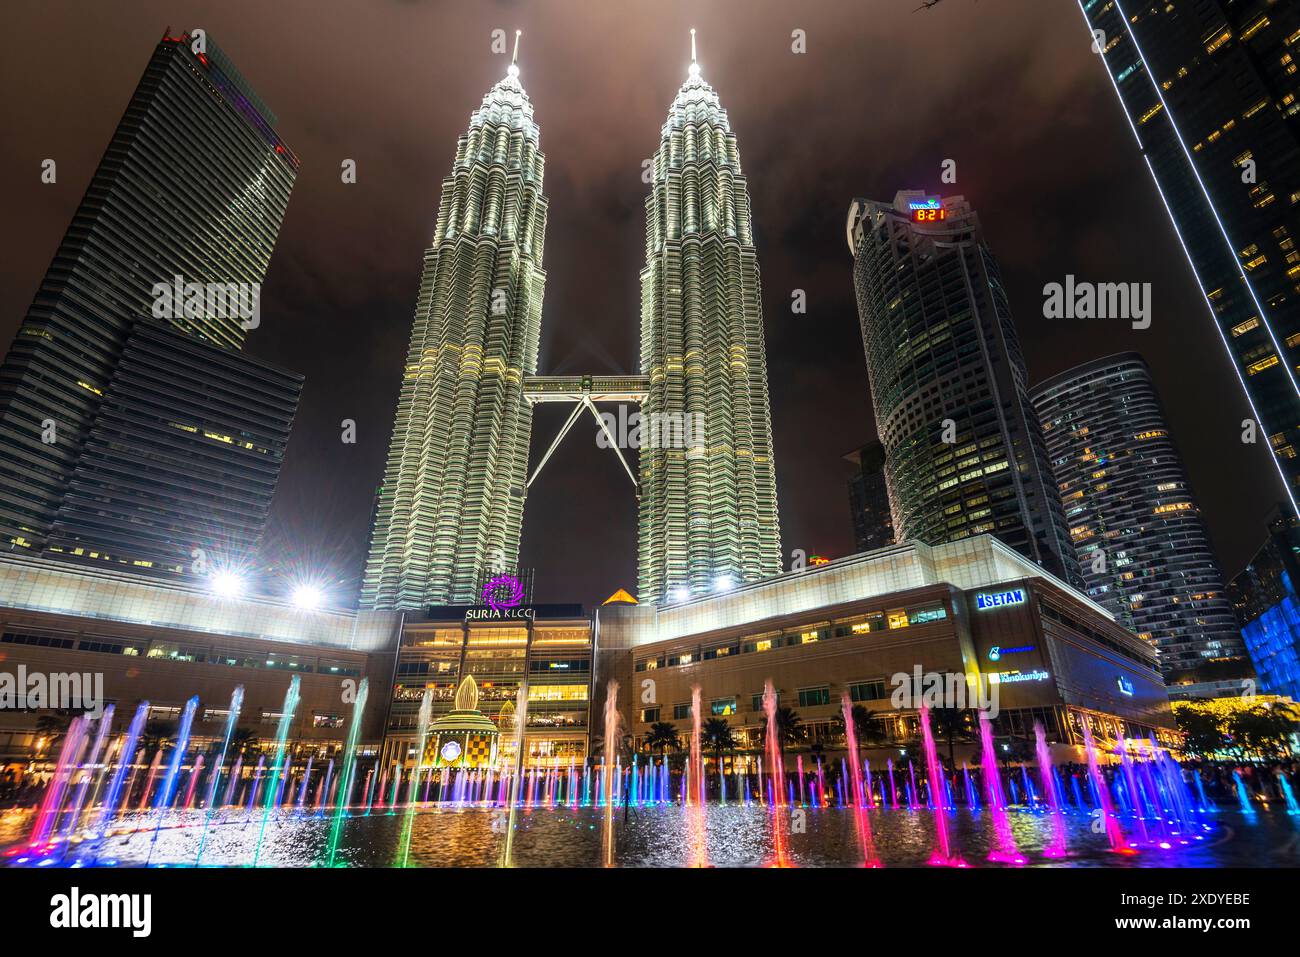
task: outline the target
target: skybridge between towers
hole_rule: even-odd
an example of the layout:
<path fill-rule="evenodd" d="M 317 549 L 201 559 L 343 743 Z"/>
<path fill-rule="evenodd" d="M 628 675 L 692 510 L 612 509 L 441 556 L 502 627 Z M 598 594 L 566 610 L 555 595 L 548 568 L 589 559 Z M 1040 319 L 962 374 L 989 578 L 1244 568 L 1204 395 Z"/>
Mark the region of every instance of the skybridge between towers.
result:
<path fill-rule="evenodd" d="M 573 409 L 550 446 L 540 460 L 527 481 L 527 488 L 531 486 L 543 467 L 578 420 L 583 410 L 588 410 L 599 426 L 639 494 L 639 482 L 623 454 L 618 442 L 597 410 L 595 404 L 599 402 L 644 403 L 649 391 L 649 377 L 636 375 L 601 376 L 580 375 L 576 376 L 531 376 L 524 379 L 523 394 L 530 407 L 543 403 L 573 403 Z"/>

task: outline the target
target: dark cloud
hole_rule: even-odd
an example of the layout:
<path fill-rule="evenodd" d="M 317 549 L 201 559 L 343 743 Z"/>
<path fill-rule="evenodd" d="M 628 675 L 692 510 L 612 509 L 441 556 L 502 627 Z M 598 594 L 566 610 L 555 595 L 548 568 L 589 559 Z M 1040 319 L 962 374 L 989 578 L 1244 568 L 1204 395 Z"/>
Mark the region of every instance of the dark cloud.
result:
<path fill-rule="evenodd" d="M 832 556 L 852 550 L 841 454 L 874 435 L 843 224 L 851 197 L 889 198 L 900 188 L 938 189 L 941 160 L 958 160 L 958 187 L 977 207 L 1004 270 L 1033 381 L 1098 355 L 1136 348 L 1152 366 L 1228 574 L 1237 570 L 1262 536 L 1262 514 L 1282 492 L 1264 446 L 1242 447 L 1238 425 L 1249 413 L 1077 9 L 1035 0 L 951 0 L 916 14 L 917 0 L 634 2 L 535 0 L 515 2 L 153 2 L 94 5 L 57 1 L 9 8 L 0 60 L 7 119 L 0 127 L 0 188 L 8 215 L 0 264 L 1 337 L 7 341 L 20 320 L 162 29 L 205 26 L 279 116 L 279 130 L 304 161 L 266 284 L 262 327 L 248 340 L 250 352 L 307 374 L 307 385 L 274 509 L 272 555 L 325 567 L 354 585 L 365 554 L 373 493 L 382 473 L 420 266 L 459 133 L 506 61 L 488 50 L 492 29 L 525 30 L 520 65 L 541 126 L 550 209 L 541 372 L 631 371 L 638 361 L 639 272 L 644 260 L 642 160 L 654 151 L 669 102 L 685 75 L 689 26 L 698 27 L 702 68 L 731 114 L 751 192 L 759 240 L 784 546 Z M 616 458 L 594 445 L 594 426 L 578 428 L 529 494 L 523 561 L 536 567 L 539 598 L 594 601 L 635 582 L 635 501 Z M 1119 325 L 1054 323 L 1041 318 L 1042 285 L 1071 272 L 1084 278 L 1153 282 L 1156 322 L 1144 333 Z M 534 421 L 534 455 L 549 444 L 565 413 L 548 407 Z M 59 185 L 39 186 L 39 163 L 45 156 L 59 159 Z M 358 445 L 338 442 L 343 418 L 358 421 Z M 808 315 L 792 315 L 788 303 L 796 287 L 808 295 Z M 360 181 L 342 186 L 339 163 L 355 158 Z M 795 28 L 807 31 L 807 54 L 789 52 Z"/>

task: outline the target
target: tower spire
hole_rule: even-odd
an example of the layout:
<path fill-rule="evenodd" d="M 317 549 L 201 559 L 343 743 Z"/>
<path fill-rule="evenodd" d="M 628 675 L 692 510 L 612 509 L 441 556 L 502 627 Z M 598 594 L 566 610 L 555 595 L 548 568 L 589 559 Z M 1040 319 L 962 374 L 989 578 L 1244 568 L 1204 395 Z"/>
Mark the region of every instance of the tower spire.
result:
<path fill-rule="evenodd" d="M 520 72 L 517 64 L 519 48 L 519 43 L 522 31 L 517 29 L 515 35 L 515 39 L 511 64 L 508 69 L 508 75 L 513 78 L 517 78 Z"/>
<path fill-rule="evenodd" d="M 699 75 L 700 69 L 697 61 L 696 42 L 696 32 L 695 28 L 690 28 L 691 42 L 691 61 L 689 71 L 690 76 L 694 77 Z"/>

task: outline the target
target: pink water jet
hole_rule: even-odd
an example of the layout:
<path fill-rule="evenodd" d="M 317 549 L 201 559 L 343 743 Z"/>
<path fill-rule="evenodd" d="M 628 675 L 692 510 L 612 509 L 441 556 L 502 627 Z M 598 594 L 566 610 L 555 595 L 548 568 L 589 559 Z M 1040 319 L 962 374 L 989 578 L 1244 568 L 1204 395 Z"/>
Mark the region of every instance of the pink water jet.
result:
<path fill-rule="evenodd" d="M 920 720 L 927 766 L 928 781 L 935 825 L 936 846 L 929 861 L 931 865 L 948 866 L 965 866 L 963 861 L 952 855 L 948 830 L 948 824 L 944 806 L 945 802 L 942 768 L 939 761 L 931 727 L 929 706 L 922 705 L 920 709 Z"/>
<path fill-rule="evenodd" d="M 987 716 L 981 712 L 979 717 L 982 752 L 982 767 L 986 793 L 994 828 L 995 846 L 989 855 L 989 860 L 1002 863 L 1023 864 L 1024 860 L 1015 844 L 1006 812 L 1006 804 L 992 737 L 992 726 Z"/>
<path fill-rule="evenodd" d="M 613 809 L 615 780 L 613 776 L 617 751 L 619 719 L 616 702 L 619 683 L 612 679 L 608 682 L 604 713 L 605 743 L 605 752 L 602 773 L 605 810 L 603 831 L 604 863 L 606 867 L 614 867 Z"/>
<path fill-rule="evenodd" d="M 777 724 L 778 698 L 771 678 L 765 681 L 762 701 L 766 719 L 766 749 L 771 768 L 771 777 L 773 796 L 771 812 L 773 829 L 774 867 L 790 867 L 786 830 L 786 821 L 782 809 L 786 800 L 783 760 Z"/>
<path fill-rule="evenodd" d="M 689 773 L 691 786 L 689 790 L 690 802 L 687 810 L 689 834 L 690 867 L 708 867 L 707 845 L 706 804 L 707 795 L 702 748 L 702 688 L 697 684 L 692 687 L 692 725 Z"/>
<path fill-rule="evenodd" d="M 1086 718 L 1081 721 L 1089 772 L 1101 806 L 1098 810 L 1103 814 L 1105 829 L 1113 852 L 1133 855 L 1137 851 L 1130 846 L 1124 836 L 1113 807 L 1106 782 L 1100 768 L 1096 745 Z"/>
<path fill-rule="evenodd" d="M 1066 856 L 1067 852 L 1066 832 L 1062 810 L 1063 802 L 1052 767 L 1052 761 L 1043 726 L 1040 722 L 1034 721 L 1034 728 L 1038 761 L 1043 792 L 1047 799 L 1053 823 L 1053 839 L 1044 851 L 1045 857 L 1058 858 Z"/>
<path fill-rule="evenodd" d="M 863 793 L 863 782 L 855 728 L 852 716 L 852 704 L 850 696 L 847 691 L 842 694 L 842 711 L 844 717 L 852 787 L 852 806 L 855 822 L 855 826 L 864 865 L 868 867 L 876 867 L 881 866 L 874 847 L 874 840 L 866 810 L 867 801 Z"/>

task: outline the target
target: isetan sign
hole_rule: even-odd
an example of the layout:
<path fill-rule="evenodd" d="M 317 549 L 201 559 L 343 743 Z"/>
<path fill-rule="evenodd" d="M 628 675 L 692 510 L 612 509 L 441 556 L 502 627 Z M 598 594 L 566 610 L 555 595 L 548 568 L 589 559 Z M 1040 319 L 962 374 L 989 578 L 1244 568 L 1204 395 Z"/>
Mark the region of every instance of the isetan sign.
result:
<path fill-rule="evenodd" d="M 983 610 L 1012 605 L 1020 605 L 1025 603 L 1026 598 L 1024 589 L 1015 589 L 999 592 L 992 592 L 976 593 L 977 608 Z"/>

